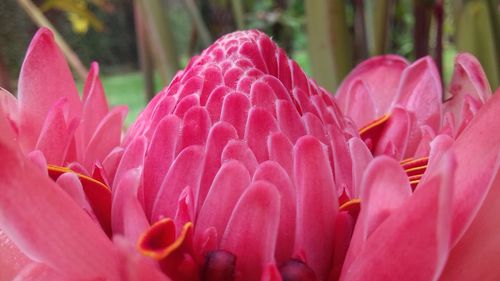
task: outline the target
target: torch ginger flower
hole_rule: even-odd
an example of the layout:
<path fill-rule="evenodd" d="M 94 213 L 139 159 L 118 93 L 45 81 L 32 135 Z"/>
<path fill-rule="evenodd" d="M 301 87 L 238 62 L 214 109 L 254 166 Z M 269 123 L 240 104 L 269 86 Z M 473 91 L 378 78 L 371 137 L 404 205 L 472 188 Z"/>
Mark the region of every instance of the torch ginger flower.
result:
<path fill-rule="evenodd" d="M 70 198 L 52 180 L 35 167 L 36 157 L 26 157 L 26 147 L 16 144 L 16 115 L 11 106 L 0 106 L 1 152 L 3 159 L 0 169 L 2 195 L 0 199 L 0 227 L 8 237 L 9 248 L 0 248 L 22 258 L 23 265 L 6 259 L 6 266 L 23 267 L 19 280 L 42 272 L 73 279 L 146 280 L 308 280 L 427 280 L 434 279 L 449 280 L 500 277 L 494 260 L 500 249 L 495 233 L 500 221 L 491 215 L 500 207 L 494 200 L 500 186 L 498 175 L 500 144 L 500 123 L 493 117 L 500 108 L 500 95 L 494 95 L 456 132 L 437 136 L 428 141 L 428 163 L 414 192 L 403 166 L 418 163 L 411 160 L 400 163 L 401 158 L 412 154 L 392 142 L 393 130 L 381 130 L 367 139 L 359 125 L 368 121 L 343 116 L 332 96 L 314 82 L 265 35 L 257 31 L 243 31 L 224 36 L 190 62 L 186 69 L 178 73 L 169 86 L 153 99 L 129 130 L 121 146 L 89 166 L 81 157 L 69 158 L 89 170 L 95 165 L 103 182 L 111 187 L 112 195 L 109 204 L 113 242 L 106 237 L 100 225 L 87 216 L 76 198 Z M 436 117 L 416 111 L 414 116 L 421 126 L 438 123 Z M 368 118 L 376 118 L 390 109 L 388 102 Z M 490 260 L 479 263 L 476 256 L 465 255 L 471 251 Z M 433 108 L 441 108 L 441 100 L 432 99 L 428 104 Z M 410 108 L 398 107 L 401 116 L 409 116 Z M 374 149 L 385 142 L 389 148 L 378 152 Z M 407 77 L 409 87 L 422 81 Z M 383 88 L 375 82 L 374 96 Z M 462 272 L 466 264 L 475 266 L 468 272 Z M 408 143 L 409 133 L 398 138 Z M 399 121 L 393 121 L 395 128 L 401 128 Z M 452 120 L 461 124 L 460 117 Z"/>

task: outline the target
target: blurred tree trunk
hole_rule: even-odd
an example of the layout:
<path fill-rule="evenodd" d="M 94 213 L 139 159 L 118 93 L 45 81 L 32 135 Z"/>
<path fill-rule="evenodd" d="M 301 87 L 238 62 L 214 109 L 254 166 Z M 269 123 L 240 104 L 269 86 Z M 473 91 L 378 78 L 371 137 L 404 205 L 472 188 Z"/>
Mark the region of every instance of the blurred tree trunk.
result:
<path fill-rule="evenodd" d="M 283 16 L 286 12 L 289 6 L 289 0 L 278 0 L 274 3 L 280 15 L 280 19 L 271 26 L 271 30 L 272 34 L 277 40 L 282 48 L 288 53 L 292 53 L 292 39 L 293 41 L 291 30 L 284 24 L 283 20 Z"/>
<path fill-rule="evenodd" d="M 50 29 L 53 33 L 56 41 L 69 63 L 73 68 L 83 82 L 87 77 L 87 70 L 80 60 L 78 56 L 71 48 L 50 22 L 33 2 L 29 0 L 17 0 L 19 4 L 36 24 L 40 27 L 46 27 Z"/>
<path fill-rule="evenodd" d="M 146 29 L 149 36 L 151 45 L 155 55 L 155 60 L 160 71 L 163 83 L 168 84 L 179 68 L 179 62 L 170 25 L 168 20 L 166 11 L 163 6 L 160 0 L 137 0 L 141 6 L 140 10 L 144 13 L 142 18 L 146 19 Z"/>
<path fill-rule="evenodd" d="M 245 25 L 244 20 L 244 9 L 243 4 L 241 0 L 231 0 L 231 4 L 233 13 L 233 17 L 234 17 L 237 29 L 240 30 L 244 29 Z"/>
<path fill-rule="evenodd" d="M 366 32 L 366 36 L 368 47 L 368 51 L 370 56 L 383 54 L 387 52 L 389 43 L 391 38 L 392 22 L 396 1 L 394 0 L 382 0 L 378 1 L 366 0 L 364 9 L 365 13 Z"/>
<path fill-rule="evenodd" d="M 151 50 L 151 46 L 147 34 L 146 24 L 142 15 L 145 15 L 141 10 L 141 5 L 135 0 L 133 4 L 134 13 L 134 17 L 136 38 L 141 72 L 142 72 L 144 80 L 144 90 L 146 101 L 150 100 L 154 97 L 155 93 L 154 76 L 154 67 L 152 54 Z"/>
<path fill-rule="evenodd" d="M 356 63 L 360 62 L 364 60 L 368 57 L 367 43 L 366 36 L 366 31 L 365 27 L 366 27 L 365 19 L 364 2 L 363 0 L 353 0 L 354 14 L 354 43 L 355 47 L 354 48 L 354 60 Z"/>
<path fill-rule="evenodd" d="M 434 58 L 440 75 L 443 80 L 443 36 L 444 14 L 444 7 L 443 0 L 437 0 L 434 7 L 434 16 L 436 24 L 436 35 L 435 39 Z"/>
<path fill-rule="evenodd" d="M 414 0 L 413 3 L 414 21 L 415 19 L 413 38 L 414 36 L 414 48 L 415 58 L 419 58 L 425 56 L 429 54 L 429 39 L 430 33 L 431 21 L 434 5 L 434 0 Z"/>
<path fill-rule="evenodd" d="M 212 42 L 211 34 L 210 33 L 201 15 L 200 11 L 197 6 L 194 0 L 184 0 L 183 2 L 185 5 L 191 18 L 194 23 L 195 28 L 197 37 L 199 36 L 202 41 L 203 45 L 204 48 L 209 46 Z"/>
<path fill-rule="evenodd" d="M 207 25 L 210 32 L 214 38 L 218 38 L 225 34 L 233 31 L 236 29 L 236 25 L 232 10 L 230 1 L 226 0 L 219 1 L 201 1 L 200 8 L 202 16 L 204 20 Z"/>
<path fill-rule="evenodd" d="M 352 53 L 353 45 L 346 20 L 345 1 L 341 0 L 336 1 L 322 0 L 307 0 L 305 3 L 309 48 L 309 52 L 311 60 L 311 67 L 314 77 L 320 85 L 333 92 L 345 76 L 353 68 L 353 57 Z"/>

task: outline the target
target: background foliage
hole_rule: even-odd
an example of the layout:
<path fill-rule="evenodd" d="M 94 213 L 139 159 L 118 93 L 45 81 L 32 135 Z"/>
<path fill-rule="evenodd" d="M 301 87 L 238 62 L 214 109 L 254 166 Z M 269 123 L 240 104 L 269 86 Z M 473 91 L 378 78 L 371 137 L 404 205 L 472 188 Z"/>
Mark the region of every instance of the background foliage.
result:
<path fill-rule="evenodd" d="M 0 84 L 15 93 L 15 81 L 28 43 L 40 23 L 32 16 L 38 12 L 60 33 L 62 38 L 77 55 L 83 66 L 88 66 L 91 61 L 99 61 L 106 89 L 113 103 L 127 102 L 132 108 L 132 118 L 153 94 L 167 84 L 174 73 L 185 65 L 190 57 L 198 53 L 215 39 L 226 33 L 239 29 L 257 28 L 267 33 L 322 85 L 333 92 L 343 78 L 357 63 L 370 56 L 386 53 L 400 54 L 412 61 L 427 54 L 433 56 L 445 80 L 449 78 L 453 64 L 453 58 L 457 51 L 468 51 L 473 53 L 481 60 L 493 88 L 498 87 L 500 80 L 500 0 L 383 0 L 379 1 L 363 0 L 254 0 L 250 1 L 232 0 L 7 0 L 0 3 Z"/>

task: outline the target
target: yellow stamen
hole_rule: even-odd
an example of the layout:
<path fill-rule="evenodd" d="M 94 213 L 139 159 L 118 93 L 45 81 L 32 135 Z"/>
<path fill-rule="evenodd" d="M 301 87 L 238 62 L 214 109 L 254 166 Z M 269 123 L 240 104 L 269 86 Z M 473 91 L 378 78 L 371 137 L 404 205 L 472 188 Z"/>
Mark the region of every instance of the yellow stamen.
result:
<path fill-rule="evenodd" d="M 64 173 L 70 172 L 76 174 L 78 178 L 82 181 L 88 181 L 94 183 L 103 188 L 110 190 L 110 188 L 103 183 L 95 179 L 80 173 L 74 171 L 69 168 L 65 167 L 58 166 L 50 164 L 48 164 L 47 167 L 49 172 L 54 172 L 63 174 Z"/>
<path fill-rule="evenodd" d="M 423 166 L 419 166 L 406 169 L 404 171 L 407 173 L 418 171 L 425 172 L 426 168 L 427 170 L 427 165 L 421 165 Z"/>
<path fill-rule="evenodd" d="M 361 202 L 362 201 L 358 198 L 354 198 L 356 199 L 352 199 L 342 204 L 339 208 L 340 211 L 348 210 L 351 207 L 357 204 L 360 204 Z"/>
<path fill-rule="evenodd" d="M 362 135 L 366 133 L 368 131 L 384 123 L 389 119 L 390 115 L 388 114 L 384 114 L 383 116 L 371 122 L 364 126 L 359 130 L 359 134 Z"/>

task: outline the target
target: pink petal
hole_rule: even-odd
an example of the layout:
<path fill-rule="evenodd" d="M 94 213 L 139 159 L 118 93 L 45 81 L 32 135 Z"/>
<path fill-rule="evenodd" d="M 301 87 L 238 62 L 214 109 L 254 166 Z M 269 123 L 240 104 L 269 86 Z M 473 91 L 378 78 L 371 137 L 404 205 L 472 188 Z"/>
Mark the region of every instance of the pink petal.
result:
<path fill-rule="evenodd" d="M 114 147 L 118 146 L 120 142 L 123 122 L 127 113 L 127 107 L 116 107 L 107 114 L 100 122 L 96 128 L 85 149 L 83 158 L 84 167 L 90 170 L 92 169 L 95 163 L 104 161 L 105 157 L 109 154 Z"/>
<path fill-rule="evenodd" d="M 390 214 L 395 210 L 404 205 L 407 199 L 411 196 L 412 192 L 407 176 L 399 162 L 390 157 L 385 156 L 381 156 L 374 159 L 368 166 L 363 179 L 361 190 L 361 200 L 363 205 L 357 223 L 356 232 L 360 231 L 365 241 Z"/>
<path fill-rule="evenodd" d="M 349 93 L 346 99 L 346 103 L 343 110 L 355 123 L 360 129 L 362 127 L 378 117 L 378 113 L 372 95 L 364 81 L 359 79 L 360 80 L 354 80 L 350 88 L 348 89 Z"/>
<path fill-rule="evenodd" d="M 108 104 L 105 95 L 103 86 L 99 78 L 99 67 L 97 63 L 93 62 L 90 68 L 87 79 L 85 82 L 83 93 L 83 108 L 81 122 L 80 126 L 82 131 L 84 144 L 88 143 L 102 119 L 105 117 L 109 110 Z"/>
<path fill-rule="evenodd" d="M 122 179 L 122 178 L 129 170 L 143 167 L 144 163 L 144 160 L 146 152 L 147 141 L 145 137 L 143 136 L 137 138 L 132 142 L 128 146 L 125 150 L 121 159 L 116 169 L 116 174 L 113 183 L 113 190 Z"/>
<path fill-rule="evenodd" d="M 212 123 L 219 121 L 217 120 L 222 120 L 221 115 L 222 110 L 223 112 L 223 103 L 226 97 L 230 95 L 229 93 L 233 92 L 235 90 L 223 85 L 216 88 L 211 92 L 209 97 L 205 106 L 210 116 Z M 248 104 L 248 98 L 247 101 Z M 246 121 L 246 116 L 245 119 Z"/>
<path fill-rule="evenodd" d="M 238 140 L 230 140 L 224 149 L 221 156 L 221 162 L 227 161 L 231 159 L 237 160 L 243 163 L 249 172 L 252 177 L 258 165 L 257 159 L 256 158 L 252 151 L 248 146 L 246 142 Z"/>
<path fill-rule="evenodd" d="M 276 106 L 277 118 L 280 129 L 289 139 L 292 143 L 296 142 L 298 138 L 306 134 L 306 130 L 302 122 L 295 106 L 292 102 L 285 101 L 277 101 Z"/>
<path fill-rule="evenodd" d="M 0 280 L 13 280 L 17 273 L 19 272 L 31 262 L 31 260 L 6 236 L 4 232 L 0 230 L 0 268 L 2 269 L 0 272 Z"/>
<path fill-rule="evenodd" d="M 107 181 L 107 185 L 112 187 L 115 177 L 117 169 L 125 150 L 124 149 L 120 147 L 115 147 L 103 161 L 102 165 L 103 169 L 101 169 L 105 172 L 103 177 L 108 180 Z"/>
<path fill-rule="evenodd" d="M 454 118 L 454 128 L 459 128 L 463 122 L 464 116 L 464 110 L 466 107 L 464 103 L 467 97 L 477 100 L 480 104 L 484 104 L 491 96 L 491 90 L 488 81 L 480 63 L 473 55 L 467 53 L 463 53 L 458 55 L 455 59 L 454 71 L 449 88 L 449 92 L 451 93 L 451 97 L 445 104 L 446 111 L 451 113 Z"/>
<path fill-rule="evenodd" d="M 454 69 L 449 91 L 452 95 L 454 101 L 460 101 L 467 94 L 478 98 L 484 104 L 489 98 L 491 94 L 491 90 L 487 79 L 483 69 L 479 61 L 472 54 L 466 53 L 460 53 L 455 59 Z M 458 110 L 460 107 L 458 103 Z"/>
<path fill-rule="evenodd" d="M 303 254 L 306 260 L 305 261 L 314 271 L 320 279 L 324 279 L 328 276 L 333 250 L 333 238 L 335 218 L 338 208 L 337 199 L 335 193 L 335 185 L 325 146 L 312 136 L 304 136 L 299 139 L 296 144 L 293 151 L 294 159 L 294 180 L 297 190 L 297 226 L 295 250 L 295 254 Z"/>
<path fill-rule="evenodd" d="M 221 70 L 218 66 L 214 65 L 210 65 L 204 69 L 202 76 L 203 82 L 202 90 L 200 94 L 200 101 L 201 105 L 205 105 L 207 101 L 209 98 L 209 96 L 215 88 L 223 83 L 223 77 L 221 71 Z"/>
<path fill-rule="evenodd" d="M 334 179 L 335 179 L 337 195 L 340 196 L 344 190 L 352 188 L 352 165 L 351 158 L 349 153 L 347 144 L 340 128 L 335 124 L 331 125 L 325 125 L 329 135 L 331 150 L 332 160 L 331 166 L 334 172 Z"/>
<path fill-rule="evenodd" d="M 269 112 L 257 107 L 255 107 L 250 110 L 246 127 L 245 134 L 245 140 L 250 148 L 253 152 L 258 162 L 261 162 L 269 159 L 269 155 L 266 144 L 268 136 L 272 133 L 278 131 L 276 120 Z"/>
<path fill-rule="evenodd" d="M 472 223 L 462 237 L 451 251 L 443 272 L 439 280 L 500 280 L 500 271 L 498 265 L 498 258 L 500 255 L 500 241 L 498 233 L 500 226 L 498 197 L 500 196 L 500 175 L 499 170 L 500 162 L 497 157 L 496 165 L 492 168 L 496 171 L 495 179 L 489 184 L 491 188 L 485 200 L 482 204 Z"/>
<path fill-rule="evenodd" d="M 277 51 L 278 55 L 278 73 L 277 77 L 290 92 L 293 90 L 292 84 L 291 71 L 289 64 L 289 60 L 286 54 L 283 50 L 280 49 Z"/>
<path fill-rule="evenodd" d="M 384 55 L 371 58 L 358 65 L 344 80 L 337 91 L 335 96 L 343 112 L 346 113 L 348 108 L 348 99 L 350 99 L 352 83 L 359 79 L 364 81 L 375 104 L 376 115 L 380 116 L 388 112 L 391 104 L 396 96 L 396 92 L 403 70 L 407 67 L 408 63 L 404 58 L 393 55 Z"/>
<path fill-rule="evenodd" d="M 211 186 L 204 204 L 201 206 L 196 223 L 195 236 L 195 241 L 201 241 L 204 233 L 210 227 L 214 228 L 220 239 L 224 231 L 234 208 L 241 195 L 251 182 L 251 179 L 247 169 L 241 162 L 234 160 L 229 160 L 222 165 L 215 178 Z M 203 249 L 206 250 L 214 250 L 212 249 Z"/>
<path fill-rule="evenodd" d="M 206 141 L 211 124 L 211 120 L 207 111 L 204 107 L 194 107 L 187 111 L 183 119 L 183 126 L 181 130 L 181 138 L 178 147 L 177 151 L 180 151 L 185 148 L 191 145 L 204 145 Z"/>
<path fill-rule="evenodd" d="M 385 127 L 382 135 L 378 141 L 374 150 L 374 155 L 381 155 L 383 154 L 391 156 L 398 160 L 402 160 L 405 154 L 408 145 L 410 129 L 411 123 L 409 114 L 404 108 L 395 107 Z"/>
<path fill-rule="evenodd" d="M 350 190 L 350 195 L 349 193 L 351 199 L 360 197 L 361 187 L 362 178 L 368 164 L 372 161 L 373 157 L 371 153 L 368 149 L 363 141 L 359 138 L 351 138 L 348 142 L 349 153 L 351 157 L 352 165 L 353 185 Z"/>
<path fill-rule="evenodd" d="M 273 185 L 264 181 L 258 181 L 251 184 L 238 202 L 232 214 L 227 227 L 221 241 L 220 248 L 232 253 L 237 257 L 236 264 L 236 268 L 237 274 L 250 280 L 258 280 L 263 272 L 265 266 L 274 260 L 274 253 L 278 231 L 280 211 L 280 202 L 279 193 Z"/>
<path fill-rule="evenodd" d="M 64 112 L 67 107 L 67 102 L 64 100 L 60 100 L 48 111 L 47 118 L 43 125 L 40 135 L 36 144 L 36 149 L 42 151 L 46 158 L 48 163 L 61 166 L 64 162 L 70 143 L 78 123 L 75 119 L 70 122 L 66 122 Z"/>
<path fill-rule="evenodd" d="M 18 104 L 17 100 L 14 95 L 10 93 L 4 89 L 0 87 L 0 107 L 1 111 L 5 114 L 10 123 L 13 127 L 14 131 L 16 131 L 17 133 L 18 128 L 17 127 L 19 115 L 18 108 Z"/>
<path fill-rule="evenodd" d="M 411 112 L 415 113 L 417 120 L 417 124 L 421 125 L 426 124 L 436 131 L 438 130 L 441 124 L 442 102 L 442 87 L 440 77 L 433 60 L 428 56 L 418 60 L 408 67 L 402 74 L 401 81 L 399 85 L 394 105 L 399 105 Z"/>
<path fill-rule="evenodd" d="M 176 212 L 179 195 L 186 186 L 190 186 L 193 190 L 197 190 L 200 182 L 204 159 L 204 149 L 202 146 L 194 145 L 193 146 L 189 146 L 182 150 L 172 164 L 161 186 L 153 207 L 152 212 L 151 221 L 155 222 L 162 217 L 173 218 Z"/>
<path fill-rule="evenodd" d="M 245 56 L 254 64 L 255 68 L 263 72 L 268 73 L 267 65 L 266 64 L 257 46 L 256 47 L 256 42 L 250 42 L 248 41 L 239 46 L 239 54 L 243 56 Z"/>
<path fill-rule="evenodd" d="M 87 199 L 81 182 L 76 174 L 71 172 L 68 172 L 63 174 L 57 178 L 56 182 L 74 201 L 78 206 L 84 210 L 95 220 L 96 220 L 95 216 Z"/>
<path fill-rule="evenodd" d="M 331 269 L 328 280 L 334 281 L 339 279 L 346 256 L 347 251 L 348 251 L 356 221 L 347 211 L 340 211 L 336 219 L 335 228 L 335 239 L 334 252 Z"/>
<path fill-rule="evenodd" d="M 441 167 L 433 171 L 433 175 L 424 183 L 420 185 L 416 191 L 402 207 L 396 210 L 375 230 L 358 251 L 350 248 L 348 254 L 357 256 L 350 265 L 344 264 L 341 280 L 403 280 L 411 276 L 411 280 L 434 280 L 440 273 L 446 260 L 450 245 L 451 212 L 452 188 L 454 165 L 451 155 L 448 155 L 442 159 Z"/>
<path fill-rule="evenodd" d="M 180 136 L 179 132 L 180 132 L 181 121 L 176 115 L 167 115 L 159 123 L 150 141 L 144 164 L 143 190 L 142 192 L 144 196 L 144 204 L 146 213 L 150 218 L 154 200 L 155 200 L 162 183 L 174 159 L 178 140 Z"/>
<path fill-rule="evenodd" d="M 118 262 L 112 245 L 104 233 L 72 199 L 45 175 L 39 172 L 35 166 L 24 159 L 17 147 L 5 119 L 0 118 L 0 131 L 4 132 L 0 137 L 0 152 L 3 160 L 0 166 L 0 186 L 2 193 L 0 200 L 0 227 L 16 244 L 24 253 L 36 260 L 44 262 L 64 275 L 84 279 L 90 279 L 99 277 L 113 279 L 117 277 Z"/>
<path fill-rule="evenodd" d="M 224 148 L 230 140 L 238 138 L 237 133 L 234 127 L 228 123 L 222 121 L 215 124 L 210 130 L 206 147 L 204 169 L 199 189 L 196 195 L 196 205 L 201 207 L 215 176 L 221 165 L 221 156 Z"/>
<path fill-rule="evenodd" d="M 498 90 L 484 106 L 483 106 L 462 133 L 457 139 L 452 148 L 457 157 L 457 169 L 456 176 L 454 180 L 454 193 L 453 208 L 454 212 L 453 221 L 452 241 L 455 244 L 465 231 L 472 221 L 488 192 L 491 182 L 495 176 L 496 170 L 495 170 L 500 152 L 500 123 L 497 118 L 500 106 L 500 91 Z"/>
<path fill-rule="evenodd" d="M 322 122 L 316 115 L 309 112 L 308 112 L 302 115 L 302 122 L 303 122 L 307 132 L 307 134 L 311 135 L 315 137 L 323 143 L 328 143 L 327 134 L 325 131 L 325 127 Z"/>
<path fill-rule="evenodd" d="M 260 81 L 256 81 L 256 82 L 252 84 L 250 91 L 250 99 L 252 107 L 259 107 L 263 109 L 272 114 L 276 119 L 275 106 L 275 102 L 277 98 L 273 90 L 270 86 L 265 83 Z"/>
<path fill-rule="evenodd" d="M 253 177 L 253 181 L 263 180 L 275 185 L 280 195 L 281 200 L 280 217 L 280 221 L 275 255 L 277 263 L 280 264 L 291 258 L 294 244 L 295 242 L 296 216 L 296 201 L 295 188 L 290 178 L 287 173 L 278 163 L 271 161 L 265 161 L 259 165 L 259 167 Z"/>
<path fill-rule="evenodd" d="M 281 165 L 283 169 L 287 172 L 288 176 L 292 178 L 293 174 L 293 156 L 290 152 L 293 150 L 293 145 L 287 137 L 283 133 L 279 132 L 271 135 L 268 139 L 268 148 L 270 156 L 269 159 Z"/>
<path fill-rule="evenodd" d="M 129 169 L 123 176 L 114 190 L 114 193 L 111 212 L 112 220 L 112 229 L 114 235 L 122 235 L 131 242 L 135 243 L 143 232 L 144 233 L 149 227 L 149 224 L 141 204 L 138 199 L 137 193 L 141 179 L 141 173 L 139 169 Z"/>
<path fill-rule="evenodd" d="M 23 269 L 16 277 L 8 280 L 17 281 L 40 281 L 49 280 L 58 281 L 62 281 L 73 280 L 69 278 L 68 280 L 69 276 L 64 276 L 60 274 L 56 271 L 47 265 L 42 263 L 33 262 L 27 265 Z"/>
<path fill-rule="evenodd" d="M 195 106 L 199 106 L 200 105 L 199 96 L 194 94 L 183 97 L 179 102 L 178 100 L 178 102 L 173 113 L 177 116 L 182 119 L 188 110 Z"/>
<path fill-rule="evenodd" d="M 35 147 L 36 140 L 42 129 L 43 123 L 48 112 L 59 99 L 64 98 L 68 100 L 69 108 L 67 120 L 71 120 L 75 117 L 79 117 L 82 111 L 81 104 L 73 78 L 69 68 L 62 54 L 58 48 L 51 31 L 46 28 L 41 28 L 34 36 L 30 45 L 21 69 L 18 85 L 18 92 L 21 144 L 25 151 L 30 151 Z"/>
<path fill-rule="evenodd" d="M 117 245 L 122 258 L 121 263 L 121 276 L 122 280 L 133 281 L 170 281 L 171 279 L 167 277 L 164 273 L 160 271 L 157 265 L 154 261 L 140 254 L 137 250 L 135 246 L 121 236 L 115 236 L 113 239 L 114 244 Z"/>
<path fill-rule="evenodd" d="M 250 108 L 250 102 L 247 96 L 241 93 L 232 93 L 225 96 L 224 101 L 222 107 L 221 120 L 229 123 L 233 125 L 237 131 L 240 138 L 244 138 L 245 128 L 247 121 L 248 112 Z"/>

